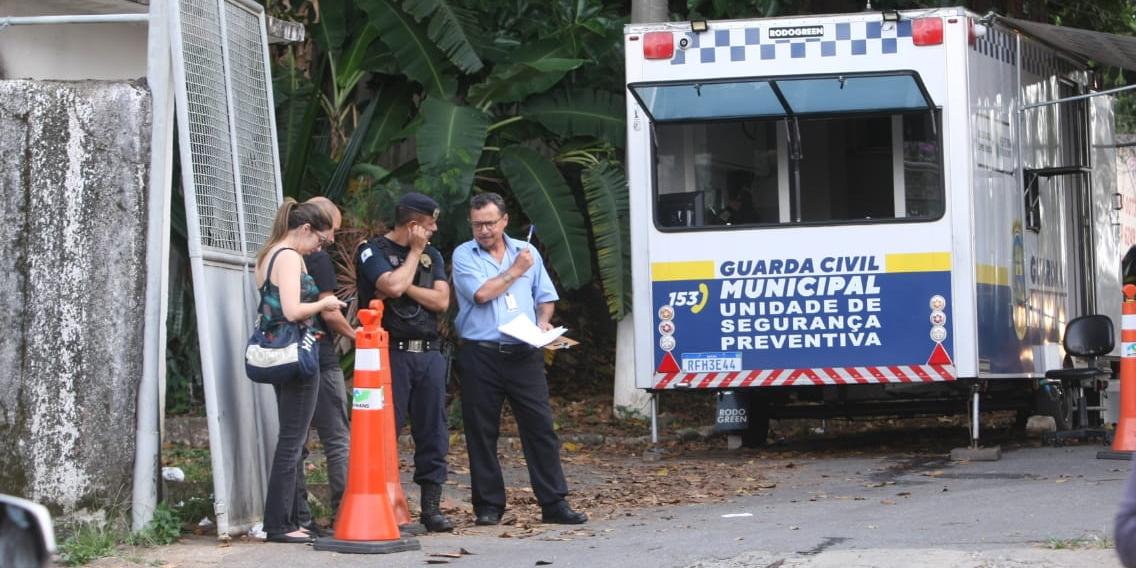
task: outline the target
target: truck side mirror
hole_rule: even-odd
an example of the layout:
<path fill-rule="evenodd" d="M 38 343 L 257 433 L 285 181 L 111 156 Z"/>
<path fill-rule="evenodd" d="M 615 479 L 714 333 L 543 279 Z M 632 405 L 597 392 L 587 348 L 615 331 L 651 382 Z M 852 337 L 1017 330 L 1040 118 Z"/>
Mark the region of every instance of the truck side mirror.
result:
<path fill-rule="evenodd" d="M 56 549 L 52 522 L 50 514 L 44 506 L 24 499 L 0 494 L 0 566 L 49 566 Z"/>

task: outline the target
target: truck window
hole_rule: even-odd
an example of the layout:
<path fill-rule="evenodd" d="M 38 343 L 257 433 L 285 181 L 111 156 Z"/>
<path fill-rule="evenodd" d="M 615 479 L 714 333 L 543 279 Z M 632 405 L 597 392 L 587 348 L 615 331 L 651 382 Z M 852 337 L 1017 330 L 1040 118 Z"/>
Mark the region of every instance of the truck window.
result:
<path fill-rule="evenodd" d="M 940 112 L 935 108 L 914 72 L 751 79 L 701 83 L 697 82 L 631 85 L 633 93 L 653 119 L 655 224 L 662 230 L 746 228 L 783 225 L 917 221 L 938 219 L 944 211 Z"/>
<path fill-rule="evenodd" d="M 745 227 L 802 223 L 830 223 L 937 219 L 944 211 L 941 153 L 935 114 L 927 111 L 873 115 L 830 116 L 799 119 L 799 181 L 792 174 L 790 151 L 790 119 L 777 119 L 666 123 L 655 125 L 656 223 L 660 228 Z M 800 187 L 800 213 L 796 212 L 795 188 Z"/>

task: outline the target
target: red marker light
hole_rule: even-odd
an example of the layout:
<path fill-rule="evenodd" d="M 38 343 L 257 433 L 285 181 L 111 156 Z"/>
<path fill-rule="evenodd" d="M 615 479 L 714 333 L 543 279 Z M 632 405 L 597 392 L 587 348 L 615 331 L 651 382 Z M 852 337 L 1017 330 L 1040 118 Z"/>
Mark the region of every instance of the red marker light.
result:
<path fill-rule="evenodd" d="M 943 23 L 941 18 L 935 17 L 917 18 L 912 21 L 912 37 L 914 45 L 919 46 L 929 46 L 942 44 L 943 40 Z"/>
<path fill-rule="evenodd" d="M 644 35 L 643 48 L 643 54 L 645 59 L 669 59 L 673 57 L 674 53 L 674 45 L 673 34 L 670 32 L 648 32 Z"/>

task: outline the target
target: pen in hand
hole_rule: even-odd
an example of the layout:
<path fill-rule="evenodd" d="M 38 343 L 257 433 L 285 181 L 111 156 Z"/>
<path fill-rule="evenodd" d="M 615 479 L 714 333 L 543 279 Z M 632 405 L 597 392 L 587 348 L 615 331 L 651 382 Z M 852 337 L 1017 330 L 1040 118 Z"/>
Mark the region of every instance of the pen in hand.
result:
<path fill-rule="evenodd" d="M 535 224 L 530 224 L 530 226 L 526 240 L 526 243 L 531 246 L 531 240 L 535 230 Z"/>

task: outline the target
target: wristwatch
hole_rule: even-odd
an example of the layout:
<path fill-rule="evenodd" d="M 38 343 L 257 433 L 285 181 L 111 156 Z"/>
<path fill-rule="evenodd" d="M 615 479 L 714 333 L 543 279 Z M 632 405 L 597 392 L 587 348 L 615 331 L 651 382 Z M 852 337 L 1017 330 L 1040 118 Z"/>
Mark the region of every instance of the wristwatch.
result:
<path fill-rule="evenodd" d="M 507 284 L 512 282 L 511 281 L 515 278 L 513 276 L 506 271 L 507 272 L 502 272 L 500 275 L 501 277 Z"/>

